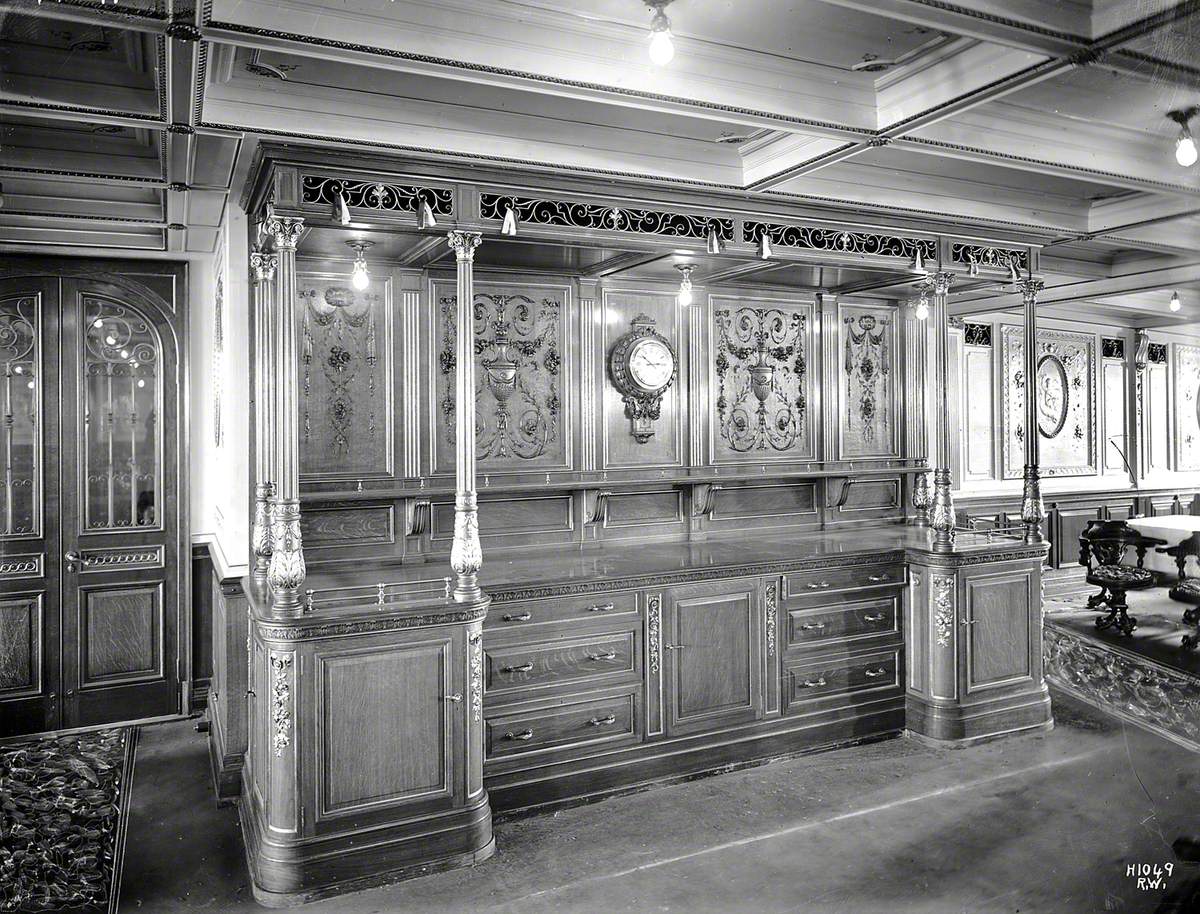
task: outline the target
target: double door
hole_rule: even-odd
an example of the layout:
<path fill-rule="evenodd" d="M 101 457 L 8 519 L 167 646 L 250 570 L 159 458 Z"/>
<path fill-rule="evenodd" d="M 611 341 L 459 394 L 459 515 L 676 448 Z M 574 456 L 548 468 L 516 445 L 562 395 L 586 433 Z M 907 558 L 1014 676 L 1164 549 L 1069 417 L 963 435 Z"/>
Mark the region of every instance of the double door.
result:
<path fill-rule="evenodd" d="M 179 461 L 180 393 L 175 306 L 146 286 L 116 277 L 37 273 L 13 276 L 0 279 L 0 589 L 0 736 L 165 715 L 179 711 L 180 561 Z M 173 289 L 177 278 L 168 275 L 164 290 Z"/>

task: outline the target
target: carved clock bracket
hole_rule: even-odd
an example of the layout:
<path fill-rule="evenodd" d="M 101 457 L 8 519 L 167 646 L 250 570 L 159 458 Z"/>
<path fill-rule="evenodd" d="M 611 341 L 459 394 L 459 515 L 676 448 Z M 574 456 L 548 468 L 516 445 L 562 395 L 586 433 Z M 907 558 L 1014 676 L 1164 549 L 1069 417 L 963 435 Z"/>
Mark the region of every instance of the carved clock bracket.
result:
<path fill-rule="evenodd" d="M 630 330 L 615 342 L 609 358 L 609 367 L 612 383 L 621 394 L 625 415 L 631 422 L 631 433 L 639 444 L 647 443 L 654 434 L 654 423 L 660 418 L 662 396 L 674 381 L 678 372 L 678 357 L 668 339 L 656 331 L 654 320 L 642 313 L 634 319 Z"/>

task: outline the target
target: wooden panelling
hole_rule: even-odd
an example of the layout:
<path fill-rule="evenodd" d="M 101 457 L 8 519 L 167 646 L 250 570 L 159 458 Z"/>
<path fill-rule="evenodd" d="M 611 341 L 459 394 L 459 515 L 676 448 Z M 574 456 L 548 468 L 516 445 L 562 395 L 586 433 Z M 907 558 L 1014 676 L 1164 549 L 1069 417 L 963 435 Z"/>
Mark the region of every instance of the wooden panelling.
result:
<path fill-rule="evenodd" d="M 837 309 L 840 346 L 836 412 L 841 458 L 897 456 L 899 447 L 897 365 L 897 330 L 898 310 L 891 307 L 842 304 Z"/>
<path fill-rule="evenodd" d="M 788 612 L 787 644 L 789 648 L 805 647 L 882 635 L 898 635 L 900 618 L 899 597 L 895 595 L 884 595 L 851 601 L 835 607 L 792 611 Z"/>
<path fill-rule="evenodd" d="M 0 600 L 0 694 L 5 698 L 13 698 L 20 694 L 38 694 L 41 690 L 42 668 L 41 646 L 42 612 L 43 603 L 41 595 L 16 595 Z"/>
<path fill-rule="evenodd" d="M 784 711 L 800 710 L 796 707 L 817 699 L 841 697 L 873 690 L 896 689 L 901 686 L 902 664 L 902 647 L 848 658 L 839 657 L 787 662 L 785 666 Z"/>
<path fill-rule="evenodd" d="M 585 700 L 531 710 L 522 710 L 500 715 L 488 715 L 485 719 L 485 750 L 487 758 L 499 758 L 554 748 L 595 748 L 603 744 L 623 744 L 636 741 L 638 733 L 635 711 L 636 703 L 634 694 Z"/>
<path fill-rule="evenodd" d="M 452 790 L 450 754 L 451 729 L 448 711 L 450 640 L 436 640 L 405 645 L 318 654 L 316 659 L 319 694 L 317 745 L 322 816 L 363 812 L 371 808 L 449 794 Z"/>
<path fill-rule="evenodd" d="M 1032 676 L 1030 652 L 1030 613 L 1033 600 L 1037 599 L 1032 575 L 1026 570 L 1000 574 L 975 576 L 967 579 L 965 586 L 966 605 L 965 609 L 967 665 L 966 670 L 968 693 L 981 688 L 994 687 Z"/>
<path fill-rule="evenodd" d="M 359 547 L 369 545 L 387 545 L 395 543 L 395 527 L 394 506 L 390 504 L 367 505 L 331 503 L 304 507 L 301 519 L 303 542 L 306 548 L 333 547 Z"/>
<path fill-rule="evenodd" d="M 637 595 L 631 592 L 598 593 L 576 597 L 565 597 L 556 599 L 494 603 L 485 621 L 485 630 L 518 631 L 532 627 L 536 630 L 547 623 L 572 623 L 562 628 L 563 633 L 569 633 L 576 630 L 579 623 L 591 620 L 636 614 L 638 610 Z"/>
<path fill-rule="evenodd" d="M 1052 548 L 1048 560 L 1052 567 L 1063 568 L 1078 564 L 1079 552 L 1079 537 L 1090 521 L 1103 519 L 1103 505 L 1089 505 L 1075 508 L 1058 508 L 1053 516 L 1056 522 L 1052 537 Z"/>
<path fill-rule="evenodd" d="M 82 686 L 122 680 L 157 678 L 162 675 L 162 609 L 161 588 L 157 585 L 141 587 L 81 588 L 82 631 Z"/>
<path fill-rule="evenodd" d="M 487 644 L 485 651 L 485 694 L 489 696 L 518 693 L 523 696 L 531 690 L 546 687 L 583 684 L 598 680 L 627 677 L 637 673 L 640 668 L 637 634 L 632 629 L 618 632 L 596 633 L 577 638 L 498 646 Z"/>
<path fill-rule="evenodd" d="M 608 497 L 604 526 L 610 528 L 642 527 L 661 524 L 678 524 L 684 520 L 682 490 L 669 489 L 660 491 L 638 492 L 623 494 L 613 494 Z"/>
<path fill-rule="evenodd" d="M 783 483 L 766 483 L 731 486 L 717 491 L 711 518 L 716 521 L 750 520 L 767 517 L 772 518 L 793 518 L 797 522 L 812 520 L 816 515 L 816 486 L 812 483 L 787 484 Z"/>
<path fill-rule="evenodd" d="M 858 511 L 875 511 L 879 509 L 894 509 L 900 506 L 902 489 L 899 477 L 880 479 L 852 479 L 843 481 L 839 486 L 836 482 L 830 486 L 834 505 L 840 513 L 852 513 Z M 848 485 L 848 490 L 842 491 Z"/>
<path fill-rule="evenodd" d="M 828 592 L 854 590 L 862 588 L 892 587 L 905 583 L 905 570 L 903 565 L 863 565 L 814 571 L 788 573 L 784 577 L 784 596 L 791 605 L 796 605 L 798 600 L 822 596 Z"/>
<path fill-rule="evenodd" d="M 480 496 L 478 517 L 480 535 L 496 537 L 523 537 L 538 534 L 555 534 L 570 533 L 573 528 L 573 499 L 568 493 L 559 495 L 510 497 L 498 496 L 488 497 Z M 431 517 L 431 537 L 434 542 L 453 540 L 455 507 L 452 501 L 437 501 L 432 504 Z"/>

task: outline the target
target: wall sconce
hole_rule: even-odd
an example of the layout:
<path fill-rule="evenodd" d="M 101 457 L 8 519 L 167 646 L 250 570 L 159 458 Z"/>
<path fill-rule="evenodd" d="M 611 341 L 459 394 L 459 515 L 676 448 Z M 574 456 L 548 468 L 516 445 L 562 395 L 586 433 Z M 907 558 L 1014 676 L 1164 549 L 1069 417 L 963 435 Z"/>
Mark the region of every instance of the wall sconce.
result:
<path fill-rule="evenodd" d="M 333 204 L 332 209 L 332 217 L 344 226 L 351 225 L 352 219 L 344 194 L 339 191 Z"/>
<path fill-rule="evenodd" d="M 765 228 L 759 237 L 758 252 L 760 259 L 767 260 L 772 257 L 772 251 L 769 237 L 769 233 Z"/>
<path fill-rule="evenodd" d="M 917 319 L 923 321 L 928 318 L 930 312 L 927 288 L 922 287 L 920 296 L 916 305 L 914 313 Z"/>
<path fill-rule="evenodd" d="M 709 223 L 706 241 L 706 249 L 708 254 L 713 255 L 718 255 L 722 253 L 724 249 L 724 243 L 720 236 L 718 225 L 715 221 Z"/>
<path fill-rule="evenodd" d="M 418 193 L 418 228 L 422 230 L 432 229 L 437 227 L 437 222 L 432 209 L 426 197 L 422 194 Z"/>
<path fill-rule="evenodd" d="M 374 245 L 374 242 L 368 241 L 351 240 L 344 243 L 356 252 L 356 256 L 351 277 L 351 284 L 357 291 L 362 291 L 368 288 L 370 281 L 369 272 L 365 258 L 365 251 Z"/>
<path fill-rule="evenodd" d="M 690 305 L 693 299 L 692 292 L 692 284 L 691 275 L 694 268 L 693 264 L 682 264 L 676 265 L 676 269 L 681 273 L 681 280 L 677 299 L 680 307 L 686 307 Z"/>
<path fill-rule="evenodd" d="M 1010 281 L 1014 284 L 1019 283 L 1021 279 L 1015 258 L 1011 257 L 1007 260 L 1010 276 Z"/>
<path fill-rule="evenodd" d="M 514 237 L 518 234 L 518 216 L 514 206 L 510 203 L 506 208 L 501 229 L 501 234 L 505 236 Z"/>
<path fill-rule="evenodd" d="M 912 272 L 923 275 L 927 275 L 928 272 L 924 265 L 920 247 L 918 246 L 915 253 L 911 267 Z"/>
<path fill-rule="evenodd" d="M 671 23 L 663 10 L 672 0 L 647 0 L 646 4 L 654 13 L 650 27 L 650 34 L 649 55 L 653 63 L 660 66 L 664 66 L 672 60 L 675 53 L 671 31 Z"/>
<path fill-rule="evenodd" d="M 1170 311 L 1175 312 L 1180 311 L 1182 306 L 1180 296 L 1179 298 L 1178 292 L 1174 292 L 1170 300 L 1169 305 Z"/>

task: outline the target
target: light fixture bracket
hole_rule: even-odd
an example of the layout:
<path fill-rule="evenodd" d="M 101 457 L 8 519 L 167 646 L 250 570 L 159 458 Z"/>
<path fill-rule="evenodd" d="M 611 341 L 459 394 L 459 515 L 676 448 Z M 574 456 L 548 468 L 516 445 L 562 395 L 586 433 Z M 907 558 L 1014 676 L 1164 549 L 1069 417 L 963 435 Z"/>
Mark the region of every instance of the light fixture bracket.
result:
<path fill-rule="evenodd" d="M 1173 110 L 1166 113 L 1166 117 L 1176 123 L 1182 128 L 1186 130 L 1191 120 L 1200 114 L 1200 106 L 1194 105 L 1186 108 Z"/>

